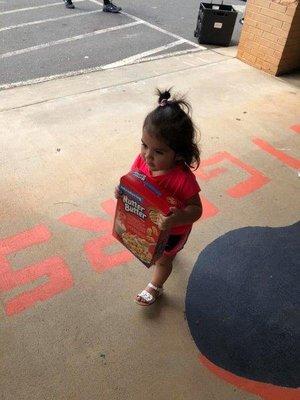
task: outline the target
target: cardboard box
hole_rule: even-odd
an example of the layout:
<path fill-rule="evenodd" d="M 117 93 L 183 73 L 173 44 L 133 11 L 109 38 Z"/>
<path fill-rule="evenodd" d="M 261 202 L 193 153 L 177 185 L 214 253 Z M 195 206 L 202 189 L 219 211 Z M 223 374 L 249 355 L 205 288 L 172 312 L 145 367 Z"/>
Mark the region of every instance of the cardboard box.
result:
<path fill-rule="evenodd" d="M 138 171 L 132 171 L 121 178 L 120 182 L 119 189 L 121 195 L 117 203 L 114 222 L 113 232 L 113 236 L 118 240 L 142 262 L 146 267 L 150 267 L 163 253 L 169 235 L 169 231 L 161 231 L 156 223 L 160 213 L 166 216 L 170 213 L 170 207 L 180 207 L 179 202 L 167 193 L 159 188 L 145 175 Z"/>

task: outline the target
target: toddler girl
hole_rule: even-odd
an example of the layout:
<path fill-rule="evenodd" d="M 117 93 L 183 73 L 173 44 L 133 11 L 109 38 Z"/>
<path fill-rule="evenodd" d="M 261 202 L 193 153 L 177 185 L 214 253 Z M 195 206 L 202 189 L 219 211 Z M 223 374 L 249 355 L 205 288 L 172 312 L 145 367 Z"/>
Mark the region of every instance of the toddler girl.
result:
<path fill-rule="evenodd" d="M 142 306 L 148 306 L 154 303 L 162 293 L 164 284 L 172 270 L 172 263 L 176 255 L 183 247 L 190 233 L 193 223 L 201 217 L 202 211 L 202 206 L 199 194 L 200 188 L 190 167 L 198 168 L 200 161 L 200 153 L 195 140 L 195 128 L 190 116 L 190 106 L 183 98 L 171 98 L 170 90 L 163 92 L 158 91 L 158 106 L 145 117 L 141 141 L 141 151 L 130 170 L 138 170 L 152 179 L 157 186 L 163 188 L 182 203 L 183 207 L 179 209 L 170 208 L 171 215 L 167 216 L 159 215 L 158 227 L 163 230 L 170 230 L 170 235 L 162 257 L 156 262 L 151 281 L 143 291 L 136 296 L 135 301 Z M 118 189 L 115 196 L 118 197 Z"/>

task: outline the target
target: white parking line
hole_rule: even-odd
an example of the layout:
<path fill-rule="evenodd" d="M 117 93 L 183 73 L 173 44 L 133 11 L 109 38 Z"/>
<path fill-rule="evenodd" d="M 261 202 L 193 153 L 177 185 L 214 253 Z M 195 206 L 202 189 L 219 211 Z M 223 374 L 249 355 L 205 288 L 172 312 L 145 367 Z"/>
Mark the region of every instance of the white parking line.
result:
<path fill-rule="evenodd" d="M 6 58 L 38 50 L 46 48 L 60 44 L 66 43 L 90 37 L 108 32 L 114 31 L 122 29 L 129 28 L 129 27 L 141 24 L 142 23 L 138 21 L 130 23 L 103 29 L 76 36 L 58 40 L 26 48 L 6 53 L 0 55 L 0 59 Z"/>
<path fill-rule="evenodd" d="M 234 5 L 232 6 L 237 12 L 242 13 L 246 12 L 245 11 L 246 6 L 244 5 Z"/>
<path fill-rule="evenodd" d="M 63 6 L 63 2 L 61 0 L 60 2 L 47 4 L 39 6 L 35 6 L 31 7 L 23 8 L 12 10 L 1 12 L 0 11 L 0 15 L 9 14 L 11 13 L 22 12 L 37 9 L 49 7 L 56 6 L 58 5 Z M 73 0 L 73 3 L 77 3 L 82 2 L 87 0 Z"/>
<path fill-rule="evenodd" d="M 179 40 L 163 46 L 162 46 L 137 54 L 113 63 L 107 64 L 103 66 L 102 65 L 102 69 L 110 69 L 114 68 L 131 64 L 144 57 L 157 53 L 184 43 L 184 40 Z"/>
<path fill-rule="evenodd" d="M 105 65 L 100 66 L 72 71 L 61 74 L 59 74 L 37 78 L 25 81 L 14 82 L 0 85 L 0 90 L 10 89 L 16 87 L 41 83 L 57 79 L 67 78 L 94 72 L 101 71 L 104 69 Z M 189 49 L 182 52 L 169 53 L 172 55 L 176 53 L 178 55 L 192 53 L 201 51 L 201 49 L 192 48 L 194 49 Z M 167 57 L 167 55 L 161 55 L 156 57 L 157 59 Z M 136 61 L 139 63 L 148 60 L 144 59 L 141 59 Z M 155 59 L 155 57 L 152 58 Z"/>
<path fill-rule="evenodd" d="M 193 48 L 191 49 L 182 50 L 168 53 L 166 53 L 149 57 L 144 57 L 141 59 L 136 61 L 138 62 L 136 63 L 145 62 L 157 60 L 164 58 L 175 56 L 183 55 L 196 52 L 200 52 L 201 50 L 202 49 Z"/>
<path fill-rule="evenodd" d="M 58 17 L 54 18 L 50 18 L 41 20 L 34 21 L 16 25 L 8 26 L 9 27 L 0 28 L 0 32 L 9 30 L 23 27 L 28 26 L 45 23 L 48 22 L 56 21 L 64 19 L 77 17 L 81 16 L 85 16 L 91 14 L 98 13 L 101 11 L 97 10 L 92 11 L 86 12 L 85 12 Z"/>
<path fill-rule="evenodd" d="M 198 45 L 198 44 L 183 38 L 178 35 L 172 33 L 164 29 L 150 23 L 142 19 L 135 16 L 122 11 L 121 13 L 135 20 L 136 21 L 138 21 L 149 27 L 158 31 L 174 38 L 178 40 L 182 40 L 186 43 L 190 44 L 191 46 L 196 47 L 199 49 L 206 49 L 206 47 Z M 88 0 L 94 3 L 98 4 L 101 6 L 103 6 L 103 4 L 97 0 Z"/>
<path fill-rule="evenodd" d="M 6 58 L 57 45 L 82 39 L 111 31 L 122 29 L 141 24 L 145 25 L 157 31 L 176 39 L 176 41 L 123 59 L 113 63 L 85 69 L 82 69 L 65 73 L 42 77 L 29 80 L 16 82 L 0 85 L 0 90 L 4 89 L 49 81 L 54 79 L 74 76 L 102 70 L 105 70 L 139 62 L 148 61 L 155 59 L 163 58 L 172 55 L 177 55 L 206 50 L 206 47 L 199 45 L 180 36 L 159 27 L 133 15 L 123 12 L 122 14 L 134 20 L 135 22 L 108 28 L 68 38 L 58 40 L 2 54 L 0 54 L 0 59 Z M 89 12 L 55 18 L 51 18 L 44 20 L 34 21 L 26 23 L 3 28 L 0 31 L 4 31 L 10 29 L 52 21 L 54 21 L 65 18 L 69 18 L 99 12 L 99 10 Z M 157 53 L 184 43 L 189 44 L 193 48 L 181 51 L 153 56 Z M 62 5 L 62 1 L 51 4 L 8 11 L 1 13 L 0 14 L 7 14 L 15 12 L 25 11 L 40 8 Z M 97 5 L 104 6 L 99 0 L 87 0 Z M 73 0 L 74 3 L 84 1 L 86 0 Z"/>

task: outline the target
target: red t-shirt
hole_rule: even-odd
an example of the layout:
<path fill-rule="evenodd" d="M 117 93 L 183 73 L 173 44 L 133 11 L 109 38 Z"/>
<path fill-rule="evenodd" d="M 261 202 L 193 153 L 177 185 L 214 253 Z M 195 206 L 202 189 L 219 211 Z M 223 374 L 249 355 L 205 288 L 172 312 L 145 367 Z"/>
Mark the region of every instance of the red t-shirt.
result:
<path fill-rule="evenodd" d="M 189 167 L 184 164 L 179 164 L 164 174 L 157 176 L 153 176 L 151 171 L 140 154 L 134 162 L 131 168 L 132 171 L 139 170 L 147 176 L 151 178 L 158 187 L 161 187 L 182 203 L 184 208 L 186 205 L 186 201 L 197 194 L 201 190 L 196 180 L 195 176 L 192 172 Z M 188 225 L 183 225 L 172 228 L 170 233 L 174 235 L 180 235 L 188 233 L 192 227 L 192 223 Z"/>

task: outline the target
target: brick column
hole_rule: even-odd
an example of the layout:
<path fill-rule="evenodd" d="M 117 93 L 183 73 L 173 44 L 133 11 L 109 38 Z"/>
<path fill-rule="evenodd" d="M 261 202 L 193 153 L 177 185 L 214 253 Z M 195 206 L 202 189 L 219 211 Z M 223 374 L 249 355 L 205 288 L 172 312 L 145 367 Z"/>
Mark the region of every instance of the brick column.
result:
<path fill-rule="evenodd" d="M 243 28 L 238 49 L 237 57 L 241 60 L 257 68 L 276 76 L 300 68 L 300 9 L 299 0 L 248 0 L 246 10 Z"/>

